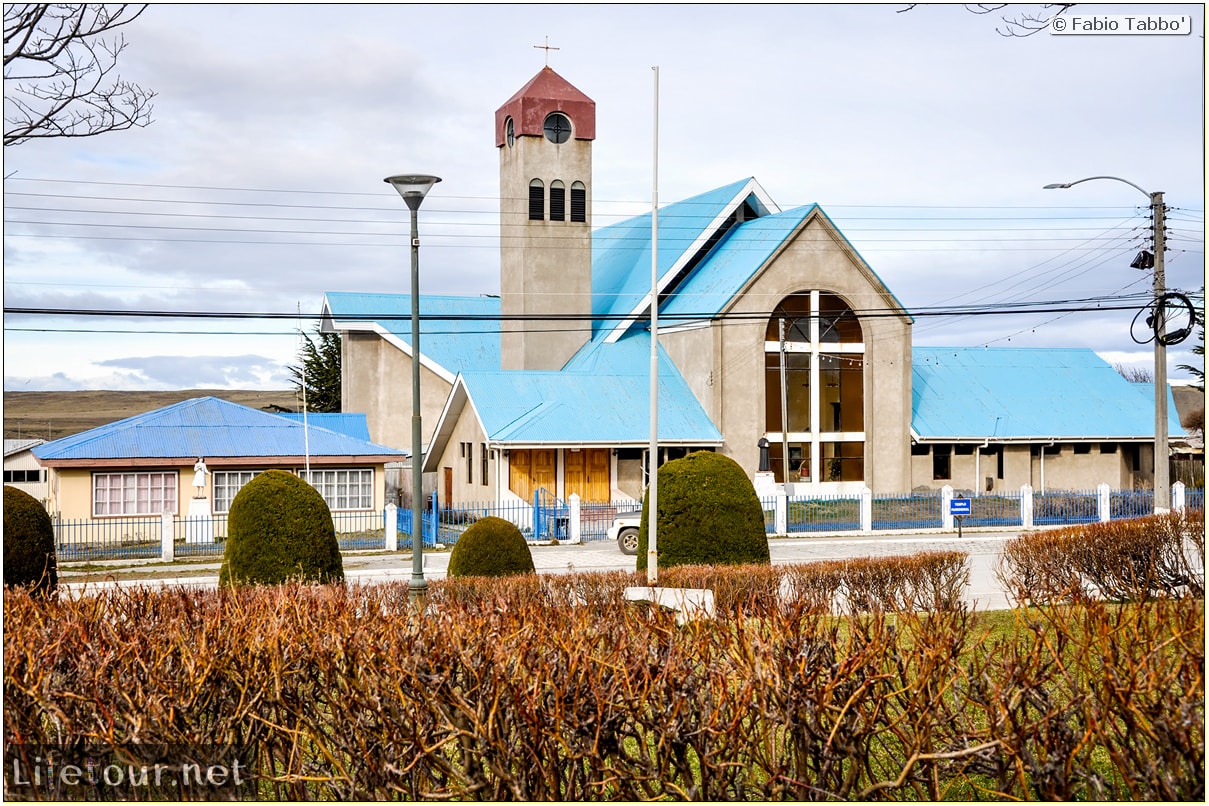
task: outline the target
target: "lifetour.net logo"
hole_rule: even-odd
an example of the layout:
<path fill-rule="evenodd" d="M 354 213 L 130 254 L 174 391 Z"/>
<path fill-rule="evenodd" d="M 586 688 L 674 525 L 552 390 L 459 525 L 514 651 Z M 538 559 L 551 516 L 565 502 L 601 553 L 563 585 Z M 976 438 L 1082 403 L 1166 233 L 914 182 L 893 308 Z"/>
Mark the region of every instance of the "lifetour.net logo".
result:
<path fill-rule="evenodd" d="M 6 746 L 4 760 L 4 800 L 121 801 L 255 800 L 256 790 L 248 759 L 236 747 L 171 747 L 132 744 L 116 747 L 53 747 L 13 744 Z"/>

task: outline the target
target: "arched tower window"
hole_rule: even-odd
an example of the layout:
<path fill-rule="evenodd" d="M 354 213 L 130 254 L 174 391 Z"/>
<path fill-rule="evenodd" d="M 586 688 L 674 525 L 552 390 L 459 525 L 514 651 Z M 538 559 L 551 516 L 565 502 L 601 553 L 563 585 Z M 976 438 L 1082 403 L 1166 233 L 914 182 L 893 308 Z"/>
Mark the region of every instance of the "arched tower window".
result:
<path fill-rule="evenodd" d="M 571 187 L 570 206 L 571 222 L 586 222 L 586 187 L 583 182 L 576 181 L 572 183 Z"/>
<path fill-rule="evenodd" d="M 566 221 L 566 189 L 564 183 L 559 180 L 553 180 L 550 185 L 550 221 Z"/>
<path fill-rule="evenodd" d="M 545 216 L 545 202 L 544 185 L 540 179 L 534 179 L 530 182 L 529 189 L 529 220 L 544 220 Z"/>
<path fill-rule="evenodd" d="M 829 292 L 814 290 L 795 293 L 782 300 L 768 321 L 765 338 L 765 388 L 766 410 L 765 438 L 769 440 L 772 469 L 779 482 L 821 484 L 864 481 L 865 430 L 864 419 L 864 342 L 860 321 L 842 297 Z"/>

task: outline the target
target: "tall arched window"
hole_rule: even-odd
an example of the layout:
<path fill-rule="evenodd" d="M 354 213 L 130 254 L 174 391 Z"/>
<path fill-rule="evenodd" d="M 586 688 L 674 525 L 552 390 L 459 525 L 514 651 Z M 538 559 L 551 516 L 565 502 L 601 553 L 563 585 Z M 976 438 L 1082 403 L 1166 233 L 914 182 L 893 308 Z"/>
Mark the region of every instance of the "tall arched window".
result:
<path fill-rule="evenodd" d="M 865 347 L 860 322 L 842 297 L 822 290 L 797 292 L 783 299 L 769 319 L 765 337 L 765 383 L 766 409 L 765 438 L 769 440 L 772 469 L 778 481 L 823 484 L 842 482 L 863 482 L 865 443 L 863 372 Z"/>
<path fill-rule="evenodd" d="M 551 221 L 566 221 L 566 189 L 564 183 L 559 180 L 553 180 L 550 184 L 550 200 L 549 204 Z"/>
<path fill-rule="evenodd" d="M 545 207 L 544 186 L 541 180 L 537 179 L 533 179 L 530 183 L 529 190 L 529 220 L 544 220 L 545 216 Z"/>

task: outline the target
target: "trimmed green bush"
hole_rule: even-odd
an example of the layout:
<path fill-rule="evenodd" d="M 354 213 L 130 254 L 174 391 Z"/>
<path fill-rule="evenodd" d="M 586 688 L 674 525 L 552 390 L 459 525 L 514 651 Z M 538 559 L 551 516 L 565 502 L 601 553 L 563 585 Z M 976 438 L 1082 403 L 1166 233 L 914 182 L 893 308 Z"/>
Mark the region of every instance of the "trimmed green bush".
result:
<path fill-rule="evenodd" d="M 328 583 L 344 581 L 342 561 L 330 511 L 320 493 L 298 476 L 282 470 L 270 470 L 256 476 L 237 493 L 231 505 L 228 517 L 228 537 L 219 579 L 220 586 L 247 584 L 279 584 L 291 581 Z"/>
<path fill-rule="evenodd" d="M 770 558 L 763 511 L 752 482 L 734 460 L 711 451 L 699 451 L 665 464 L 658 470 L 658 564 L 660 568 L 684 565 L 715 565 L 768 564 Z M 645 570 L 649 542 L 647 513 L 649 504 L 649 492 L 644 498 L 644 512 L 639 534 L 637 569 Z"/>
<path fill-rule="evenodd" d="M 4 486 L 3 544 L 3 581 L 5 586 L 28 587 L 34 593 L 44 595 L 54 591 L 58 582 L 53 523 L 47 511 L 39 501 L 27 493 L 15 487 Z"/>
<path fill-rule="evenodd" d="M 448 577 L 482 576 L 495 577 L 535 573 L 535 568 L 529 548 L 519 528 L 509 521 L 496 517 L 485 517 L 476 522 L 460 535 L 450 555 L 447 571 Z"/>

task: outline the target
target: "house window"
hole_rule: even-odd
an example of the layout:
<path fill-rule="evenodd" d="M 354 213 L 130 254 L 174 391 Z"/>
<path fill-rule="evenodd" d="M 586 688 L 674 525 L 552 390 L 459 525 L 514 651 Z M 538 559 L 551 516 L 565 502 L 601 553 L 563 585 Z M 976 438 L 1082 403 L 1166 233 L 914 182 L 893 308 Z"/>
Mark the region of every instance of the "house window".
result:
<path fill-rule="evenodd" d="M 582 223 L 586 221 L 586 188 L 584 183 L 576 181 L 572 183 L 571 187 L 570 204 L 570 221 Z"/>
<path fill-rule="evenodd" d="M 213 512 L 218 513 L 225 513 L 229 512 L 232 501 L 241 488 L 262 471 L 214 471 L 212 475 L 213 501 Z"/>
<path fill-rule="evenodd" d="M 134 473 L 98 473 L 93 475 L 93 516 L 156 515 L 166 512 L 177 512 L 178 473 L 174 472 L 138 472 Z"/>
<path fill-rule="evenodd" d="M 778 481 L 853 482 L 864 481 L 865 404 L 864 393 L 864 345 L 862 327 L 853 310 L 841 297 L 830 292 L 815 290 L 794 293 L 781 300 L 768 320 L 765 337 L 765 437 L 772 446 L 783 446 L 771 465 Z M 788 456 L 781 456 L 785 445 L 789 446 Z"/>
<path fill-rule="evenodd" d="M 3 473 L 3 480 L 5 484 L 12 483 L 35 483 L 44 481 L 43 469 L 28 469 L 26 470 L 5 470 Z"/>
<path fill-rule="evenodd" d="M 951 478 L 951 446 L 942 446 L 938 445 L 933 447 L 933 480 L 947 480 Z"/>
<path fill-rule="evenodd" d="M 308 479 L 306 471 L 299 471 L 299 476 L 308 480 L 320 493 L 331 511 L 372 509 L 374 505 L 373 485 L 375 472 L 371 469 L 342 469 L 338 470 L 311 470 Z"/>
<path fill-rule="evenodd" d="M 466 460 L 466 475 L 467 484 L 473 484 L 474 452 L 474 446 L 473 442 L 463 443 L 463 455 Z"/>
<path fill-rule="evenodd" d="M 566 189 L 564 183 L 558 180 L 553 180 L 550 186 L 550 215 L 549 217 L 551 221 L 566 221 Z"/>
<path fill-rule="evenodd" d="M 542 221 L 545 217 L 545 207 L 544 186 L 541 180 L 537 179 L 533 179 L 530 184 L 529 189 L 529 212 L 528 216 L 529 220 Z"/>
<path fill-rule="evenodd" d="M 488 485 L 488 480 L 489 462 L 488 449 L 486 443 L 480 443 L 481 459 L 481 466 L 480 481 L 481 485 L 486 486 Z"/>

